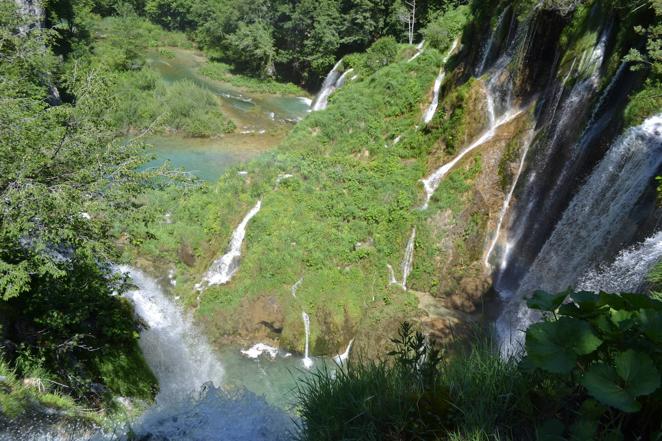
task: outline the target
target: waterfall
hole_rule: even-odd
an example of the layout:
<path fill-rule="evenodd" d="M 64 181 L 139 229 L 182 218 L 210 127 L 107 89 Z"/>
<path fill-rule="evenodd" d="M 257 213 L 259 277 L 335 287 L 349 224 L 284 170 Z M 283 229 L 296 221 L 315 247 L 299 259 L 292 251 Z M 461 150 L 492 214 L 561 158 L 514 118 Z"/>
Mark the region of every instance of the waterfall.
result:
<path fill-rule="evenodd" d="M 497 331 L 504 353 L 511 353 L 521 345 L 524 330 L 536 317 L 524 304 L 525 298 L 535 290 L 540 289 L 550 292 L 556 292 L 577 284 L 581 277 L 590 270 L 590 265 L 607 257 L 602 255 L 604 250 L 624 239 L 620 235 L 628 234 L 632 215 L 641 196 L 650 185 L 662 166 L 662 113 L 648 119 L 638 126 L 629 129 L 616 140 L 572 200 L 531 266 L 516 291 L 504 291 L 500 293 L 505 303 L 504 310 L 497 321 Z"/>
<path fill-rule="evenodd" d="M 662 231 L 659 231 L 641 243 L 621 251 L 611 265 L 601 265 L 588 271 L 579 281 L 577 290 L 600 292 L 598 291 L 613 292 L 638 292 L 645 281 L 645 276 L 649 274 L 654 265 L 662 260 Z"/>
<path fill-rule="evenodd" d="M 304 323 L 305 335 L 305 349 L 304 353 L 303 364 L 306 369 L 310 369 L 313 365 L 313 361 L 309 356 L 309 349 L 310 327 L 310 321 L 309 317 L 306 313 L 302 311 L 302 318 Z"/>
<path fill-rule="evenodd" d="M 252 208 L 233 232 L 230 243 L 228 252 L 218 259 L 214 261 L 200 283 L 195 286 L 199 292 L 212 285 L 219 285 L 226 284 L 237 271 L 241 254 L 241 248 L 246 232 L 247 225 L 250 221 L 261 209 L 261 200 L 259 200 L 256 205 Z"/>
<path fill-rule="evenodd" d="M 329 73 L 324 81 L 321 89 L 311 104 L 311 111 L 318 111 L 325 110 L 328 104 L 328 100 L 332 93 L 336 90 L 338 81 L 342 74 L 340 74 L 343 61 L 342 59 L 336 63 L 336 64 Z"/>
<path fill-rule="evenodd" d="M 441 86 L 445 77 L 445 65 L 459 43 L 459 39 L 455 39 L 451 46 L 451 47 L 444 57 L 442 61 L 442 65 L 440 69 L 439 73 L 435 80 L 433 88 L 433 99 L 430 105 L 424 114 L 423 119 L 423 123 L 428 124 L 432 120 L 436 112 L 439 102 L 439 97 Z"/>
<path fill-rule="evenodd" d="M 521 155 L 520 162 L 512 185 L 505 199 L 498 218 L 497 226 L 484 260 L 484 265 L 489 268 L 490 265 L 489 261 L 498 241 L 505 217 L 508 212 L 513 195 L 518 183 L 524 167 L 527 155 L 533 139 L 533 130 L 524 142 L 524 150 Z"/>
<path fill-rule="evenodd" d="M 424 44 L 425 44 L 425 40 L 422 40 L 416 47 L 416 53 L 410 58 L 409 58 L 407 62 L 409 62 L 413 61 L 420 56 L 423 52 Z"/>
<path fill-rule="evenodd" d="M 337 365 L 341 365 L 345 364 L 348 360 L 352 345 L 355 339 L 351 339 L 348 344 L 345 351 L 341 354 L 336 355 L 336 357 L 334 357 L 334 361 Z"/>
<path fill-rule="evenodd" d="M 303 282 L 303 278 L 302 276 L 291 288 L 291 295 L 296 298 L 296 294 L 299 288 Z"/>
<path fill-rule="evenodd" d="M 508 5 L 502 12 L 499 16 L 496 26 L 490 33 L 490 36 L 487 43 L 483 49 L 482 53 L 481 60 L 476 71 L 477 76 L 484 74 L 485 69 L 488 58 L 491 53 L 496 39 L 504 23 L 504 21 L 510 9 L 510 5 Z"/>
<path fill-rule="evenodd" d="M 223 371 L 220 361 L 216 359 L 210 346 L 194 327 L 190 320 L 184 317 L 177 306 L 168 299 L 156 281 L 137 269 L 121 266 L 119 270 L 130 275 L 137 288 L 126 293 L 125 297 L 132 302 L 136 313 L 148 327 L 141 334 L 140 345 L 144 355 L 160 384 L 160 390 L 156 400 L 159 405 L 181 399 L 198 390 L 206 383 L 211 381 L 217 386 L 222 385 Z"/>
<path fill-rule="evenodd" d="M 345 84 L 348 77 L 354 70 L 355 69 L 351 68 L 347 70 L 338 78 L 338 79 L 335 86 L 336 89 L 340 88 Z"/>
<path fill-rule="evenodd" d="M 425 210 L 429 207 L 429 203 L 434 193 L 440 184 L 442 180 L 451 169 L 470 152 L 489 141 L 494 137 L 500 127 L 510 122 L 522 113 L 522 109 L 508 111 L 502 116 L 494 121 L 490 128 L 481 134 L 475 141 L 465 148 L 452 160 L 439 168 L 427 178 L 420 180 L 423 184 L 425 193 L 425 202 L 421 208 Z M 488 94 L 488 103 L 490 102 L 489 93 Z"/>
<path fill-rule="evenodd" d="M 149 409 L 132 427 L 139 439 L 167 439 L 171 441 L 242 441 L 247 439 L 268 441 L 287 440 L 292 427 L 289 416 L 267 404 L 265 400 L 246 391 L 230 394 L 218 388 L 223 381 L 223 368 L 209 344 L 199 333 L 193 324 L 165 294 L 156 281 L 138 270 L 124 266 L 118 270 L 129 274 L 137 288 L 126 293 L 125 297 L 133 303 L 136 312 L 147 327 L 141 334 L 139 343 L 147 362 L 159 381 L 160 389 L 156 399 L 156 405 Z"/>
<path fill-rule="evenodd" d="M 403 290 L 407 291 L 407 281 L 413 267 L 413 261 L 415 244 L 416 228 L 414 227 L 407 243 L 403 259 L 401 263 L 402 279 L 400 282 L 397 281 L 393 267 L 389 263 L 387 266 L 389 273 L 389 284 L 394 285 L 399 285 Z"/>

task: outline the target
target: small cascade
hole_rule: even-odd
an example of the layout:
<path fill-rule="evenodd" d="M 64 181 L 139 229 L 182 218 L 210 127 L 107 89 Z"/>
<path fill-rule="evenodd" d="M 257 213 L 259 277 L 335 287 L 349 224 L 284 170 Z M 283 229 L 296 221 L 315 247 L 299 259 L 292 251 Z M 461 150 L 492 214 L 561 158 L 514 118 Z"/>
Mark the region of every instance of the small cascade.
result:
<path fill-rule="evenodd" d="M 339 78 L 336 83 L 335 88 L 337 89 L 342 87 L 346 83 L 347 79 L 352 72 L 354 72 L 354 68 L 349 68 L 351 69 L 346 70 Z"/>
<path fill-rule="evenodd" d="M 630 226 L 632 213 L 636 210 L 637 203 L 662 167 L 662 113 L 645 120 L 640 126 L 629 129 L 617 139 L 574 197 L 526 274 L 517 290 L 499 292 L 506 305 L 497 322 L 497 331 L 504 353 L 510 353 L 518 349 L 522 342 L 523 332 L 531 322 L 537 318 L 525 305 L 525 298 L 538 288 L 548 292 L 556 292 L 577 284 L 584 274 L 590 271 L 590 266 L 609 257 L 602 254 L 618 243 L 628 242 L 633 232 Z"/>
<path fill-rule="evenodd" d="M 336 64 L 329 73 L 322 85 L 322 88 L 313 101 L 311 105 L 311 111 L 318 111 L 325 110 L 328 104 L 328 100 L 331 95 L 338 87 L 337 83 L 341 77 L 341 70 L 343 63 L 342 59 L 336 63 Z"/>
<path fill-rule="evenodd" d="M 495 232 L 485 257 L 484 264 L 488 268 L 490 265 L 490 257 L 494 251 L 499 238 L 502 227 L 510 206 L 512 198 L 518 183 L 524 167 L 527 155 L 533 139 L 533 133 L 532 131 L 524 142 L 524 149 L 521 155 L 520 162 L 512 185 L 505 199 L 499 215 Z"/>
<path fill-rule="evenodd" d="M 425 210 L 429 207 L 429 203 L 434 193 L 440 184 L 442 180 L 451 169 L 468 154 L 476 148 L 491 140 L 496 134 L 500 127 L 512 121 L 523 112 L 523 109 L 509 110 L 502 116 L 494 121 L 493 125 L 476 139 L 473 143 L 466 147 L 452 160 L 439 168 L 427 178 L 421 180 L 426 194 L 424 203 L 421 209 Z M 490 98 L 488 98 L 488 110 L 489 106 Z"/>
<path fill-rule="evenodd" d="M 410 58 L 409 58 L 407 62 L 409 62 L 413 61 L 420 56 L 423 52 L 425 41 L 426 40 L 422 40 L 416 47 L 416 53 Z"/>
<path fill-rule="evenodd" d="M 310 327 L 310 321 L 309 317 L 306 313 L 302 311 L 302 318 L 304 323 L 305 335 L 305 349 L 304 353 L 303 364 L 306 369 L 310 369 L 313 365 L 313 361 L 309 356 L 309 349 Z"/>
<path fill-rule="evenodd" d="M 588 271 L 580 280 L 577 286 L 577 290 L 600 292 L 598 291 L 613 292 L 639 292 L 653 266 L 662 260 L 662 231 L 659 231 L 641 243 L 621 251 L 611 265 L 602 265 Z"/>
<path fill-rule="evenodd" d="M 350 352 L 354 341 L 354 339 L 351 339 L 348 344 L 345 351 L 341 354 L 336 355 L 334 358 L 334 362 L 338 365 L 342 365 L 346 363 L 348 361 Z"/>
<path fill-rule="evenodd" d="M 488 59 L 492 52 L 495 41 L 502 29 L 506 18 L 510 10 L 510 4 L 502 12 L 499 16 L 496 26 L 492 31 L 486 45 L 483 49 L 480 62 L 476 71 L 476 75 L 478 76 L 482 75 L 485 71 Z"/>
<path fill-rule="evenodd" d="M 401 263 L 402 279 L 401 281 L 397 281 L 393 267 L 389 263 L 387 266 L 389 273 L 389 284 L 394 285 L 399 285 L 403 290 L 407 291 L 407 282 L 408 278 L 411 273 L 413 266 L 414 250 L 415 246 L 416 228 L 414 227 L 407 243 L 403 259 Z"/>
<path fill-rule="evenodd" d="M 229 251 L 218 259 L 214 261 L 200 283 L 195 286 L 198 291 L 202 291 L 207 287 L 213 285 L 220 285 L 228 283 L 237 270 L 241 254 L 241 248 L 246 232 L 246 228 L 251 219 L 261 210 L 261 200 L 259 200 L 255 206 L 251 209 L 234 231 L 232 235 L 229 247 Z"/>
<path fill-rule="evenodd" d="M 296 294 L 298 290 L 303 282 L 304 278 L 302 276 L 291 288 L 291 295 L 296 298 Z"/>
<path fill-rule="evenodd" d="M 439 101 L 439 97 L 441 86 L 445 77 L 445 65 L 450 57 L 453 53 L 457 47 L 459 43 L 459 39 L 456 39 L 451 46 L 451 47 L 444 57 L 442 61 L 442 65 L 440 69 L 439 73 L 435 80 L 433 88 L 433 98 L 431 103 L 424 114 L 423 121 L 425 124 L 429 124 L 433 118 L 435 114 L 438 107 Z"/>

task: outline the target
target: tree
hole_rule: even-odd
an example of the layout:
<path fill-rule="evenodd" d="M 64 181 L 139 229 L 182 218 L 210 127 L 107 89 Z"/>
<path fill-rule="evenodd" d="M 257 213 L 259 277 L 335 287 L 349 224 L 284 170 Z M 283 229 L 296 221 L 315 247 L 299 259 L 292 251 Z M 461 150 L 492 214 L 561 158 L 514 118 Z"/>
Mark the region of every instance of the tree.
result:
<path fill-rule="evenodd" d="M 405 0 L 405 7 L 400 11 L 399 16 L 401 22 L 407 25 L 407 32 L 408 40 L 409 44 L 413 44 L 414 40 L 415 27 L 416 21 L 416 0 Z"/>

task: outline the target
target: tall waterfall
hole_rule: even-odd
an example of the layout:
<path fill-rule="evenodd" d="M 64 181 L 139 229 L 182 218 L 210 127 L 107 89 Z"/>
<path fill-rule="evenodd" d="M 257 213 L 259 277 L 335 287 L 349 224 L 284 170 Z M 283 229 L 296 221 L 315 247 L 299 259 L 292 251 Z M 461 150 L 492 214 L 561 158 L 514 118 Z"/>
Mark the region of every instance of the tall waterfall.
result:
<path fill-rule="evenodd" d="M 499 33 L 501 32 L 505 23 L 505 20 L 509 13 L 512 5 L 508 5 L 502 12 L 499 16 L 496 26 L 492 31 L 486 45 L 484 46 L 482 51 L 481 60 L 476 71 L 476 75 L 481 75 L 485 70 L 488 60 L 493 50 L 494 45 Z"/>
<path fill-rule="evenodd" d="M 166 439 L 170 441 L 244 441 L 248 439 L 270 441 L 290 439 L 289 433 L 292 428 L 289 416 L 269 406 L 263 398 L 259 398 L 248 392 L 239 392 L 232 395 L 218 388 L 223 381 L 223 368 L 210 346 L 191 322 L 164 293 L 157 282 L 140 271 L 129 267 L 120 267 L 121 271 L 129 274 L 137 287 L 125 295 L 134 305 L 136 312 L 148 327 L 141 333 L 140 344 L 147 362 L 159 381 L 160 390 L 155 403 L 132 427 L 133 431 L 146 439 Z"/>
<path fill-rule="evenodd" d="M 400 282 L 397 281 L 393 268 L 390 264 L 386 264 L 389 271 L 389 283 L 393 285 L 397 285 L 401 286 L 403 290 L 407 291 L 407 281 L 413 267 L 413 263 L 415 243 L 416 233 L 416 228 L 414 227 L 406 245 L 404 257 L 401 263 L 402 278 Z"/>
<path fill-rule="evenodd" d="M 433 98 L 431 103 L 424 114 L 423 122 L 428 125 L 433 118 L 436 112 L 439 102 L 439 97 L 441 86 L 445 77 L 445 65 L 450 57 L 453 53 L 457 47 L 459 43 L 459 39 L 455 39 L 452 44 L 451 47 L 444 57 L 442 61 L 442 65 L 440 69 L 439 73 L 435 80 L 433 88 Z"/>
<path fill-rule="evenodd" d="M 523 151 L 521 154 L 520 162 L 514 179 L 510 189 L 505 199 L 502 207 L 500 211 L 495 231 L 485 256 L 484 264 L 487 268 L 490 264 L 490 259 L 495 249 L 501 233 L 502 228 L 512 200 L 515 190 L 516 189 L 525 164 L 527 155 L 533 139 L 534 132 L 532 131 L 524 141 Z"/>
<path fill-rule="evenodd" d="M 305 337 L 305 348 L 303 362 L 305 369 L 309 369 L 313 366 L 313 362 L 309 355 L 309 349 L 310 327 L 310 320 L 308 314 L 302 311 L 302 319 L 304 323 Z"/>
<path fill-rule="evenodd" d="M 149 277 L 139 270 L 123 266 L 119 270 L 130 275 L 137 288 L 125 294 L 125 297 L 131 301 L 137 314 L 147 324 L 147 329 L 141 333 L 140 344 L 141 348 L 160 384 L 160 391 L 157 397 L 158 405 L 187 397 L 190 393 L 199 391 L 203 384 L 211 381 L 218 386 L 222 384 L 223 370 L 220 362 L 213 354 L 212 349 L 187 318 L 183 316 L 178 307 L 168 299 L 156 281 Z"/>
<path fill-rule="evenodd" d="M 259 200 L 255 206 L 251 209 L 233 232 L 229 246 L 229 251 L 218 259 L 214 261 L 200 283 L 195 286 L 199 292 L 209 286 L 226 284 L 237 271 L 241 254 L 241 248 L 246 232 L 246 228 L 251 219 L 261 210 L 261 200 Z"/>
<path fill-rule="evenodd" d="M 584 274 L 590 270 L 590 265 L 607 257 L 603 255 L 605 249 L 623 240 L 622 235 L 630 233 L 630 223 L 640 198 L 662 167 L 662 113 L 648 119 L 638 126 L 629 129 L 615 141 L 565 211 L 516 291 L 512 292 L 505 291 L 501 292 L 506 304 L 503 312 L 497 321 L 497 332 L 505 353 L 517 350 L 522 340 L 522 332 L 535 317 L 524 305 L 524 299 L 535 290 L 540 289 L 550 292 L 559 291 L 576 284 Z"/>
<path fill-rule="evenodd" d="M 341 73 L 342 72 L 343 60 L 342 59 L 335 64 L 335 65 L 326 77 L 321 89 L 311 104 L 311 111 L 320 111 L 326 109 L 328 103 L 328 99 L 335 90 L 343 84 L 338 85 L 339 80 L 342 78 Z"/>

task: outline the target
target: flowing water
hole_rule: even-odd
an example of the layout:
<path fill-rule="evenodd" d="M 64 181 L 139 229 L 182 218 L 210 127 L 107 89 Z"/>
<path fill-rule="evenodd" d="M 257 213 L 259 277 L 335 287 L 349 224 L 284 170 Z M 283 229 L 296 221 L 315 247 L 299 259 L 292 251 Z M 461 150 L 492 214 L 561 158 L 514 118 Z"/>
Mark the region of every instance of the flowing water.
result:
<path fill-rule="evenodd" d="M 147 433 L 155 439 L 165 439 L 172 441 L 286 440 L 290 439 L 291 419 L 285 412 L 270 405 L 267 401 L 244 389 L 237 389 L 233 393 L 220 388 L 227 374 L 218 356 L 192 323 L 165 294 L 157 282 L 138 270 L 128 267 L 120 267 L 121 271 L 130 275 L 136 288 L 125 295 L 134 305 L 136 313 L 146 325 L 146 329 L 141 333 L 140 344 L 147 362 L 159 381 L 160 390 L 156 398 L 156 404 L 132 425 L 132 430 L 140 436 Z"/>
<path fill-rule="evenodd" d="M 389 264 L 387 264 L 389 275 L 389 284 L 401 286 L 403 290 L 407 291 L 407 282 L 408 278 L 411 273 L 413 266 L 416 232 L 416 228 L 414 227 L 407 243 L 401 266 L 402 277 L 401 281 L 397 281 L 393 267 Z"/>
<path fill-rule="evenodd" d="M 191 81 L 219 97 L 221 109 L 237 126 L 237 132 L 210 138 L 188 138 L 180 136 L 148 136 L 143 139 L 153 147 L 150 151 L 156 158 L 146 166 L 155 167 L 169 160 L 176 168 L 181 168 L 203 179 L 212 180 L 218 179 L 228 167 L 253 158 L 280 143 L 294 123 L 302 119 L 309 111 L 311 100 L 305 97 L 284 96 L 244 92 L 229 84 L 211 79 L 200 74 L 198 70 L 205 60 L 200 54 L 194 51 L 175 48 L 170 48 L 175 57 L 166 57 L 157 53 L 151 53 L 147 63 L 162 76 L 167 83 L 185 80 Z"/>
<path fill-rule="evenodd" d="M 313 361 L 309 356 L 309 349 L 310 327 L 310 319 L 307 313 L 302 311 L 302 319 L 304 323 L 305 337 L 305 349 L 303 361 L 303 364 L 306 369 L 310 369 L 313 365 Z"/>
<path fill-rule="evenodd" d="M 532 142 L 534 133 L 533 130 L 524 141 L 523 151 L 521 154 L 520 162 L 514 179 L 511 187 L 505 199 L 501 210 L 500 211 L 495 231 L 485 256 L 484 263 L 486 267 L 490 267 L 490 259 L 495 250 L 507 214 L 516 188 L 525 165 L 528 152 Z"/>
<path fill-rule="evenodd" d="M 334 66 L 325 79 L 319 92 L 311 104 L 311 111 L 318 111 L 325 110 L 328 104 L 328 99 L 339 86 L 338 84 L 341 78 L 343 78 L 342 71 L 343 61 L 341 58 Z"/>
<path fill-rule="evenodd" d="M 435 80 L 433 88 L 433 97 L 432 101 L 429 106 L 426 110 L 423 117 L 423 121 L 425 124 L 429 124 L 433 118 L 436 112 L 439 102 L 439 96 L 442 84 L 445 77 L 445 65 L 450 57 L 453 53 L 457 47 L 459 43 L 459 39 L 455 39 L 452 44 L 451 47 L 444 57 L 442 61 L 442 65 L 440 69 L 439 73 Z"/>
<path fill-rule="evenodd" d="M 214 261 L 200 283 L 195 286 L 198 291 L 203 291 L 206 287 L 214 285 L 223 285 L 230 281 L 238 268 L 241 255 L 241 249 L 246 232 L 247 225 L 254 216 L 260 211 L 262 202 L 260 199 L 256 204 L 246 215 L 241 222 L 233 232 L 227 253 Z"/>
<path fill-rule="evenodd" d="M 640 243 L 621 251 L 611 264 L 603 264 L 590 270 L 582 276 L 577 285 L 577 289 L 586 291 L 625 292 L 639 292 L 645 281 L 645 277 L 656 263 L 662 260 L 662 230 Z"/>
<path fill-rule="evenodd" d="M 662 113 L 648 119 L 638 126 L 629 129 L 616 140 L 570 203 L 516 291 L 501 293 L 506 303 L 505 308 L 497 322 L 497 330 L 504 352 L 512 352 L 520 348 L 522 341 L 522 332 L 536 316 L 524 306 L 525 298 L 535 290 L 541 289 L 550 292 L 560 291 L 576 284 L 584 274 L 590 271 L 592 262 L 598 262 L 608 257 L 603 255 L 606 249 L 624 241 L 633 234 L 632 228 L 638 201 L 662 167 Z M 624 271 L 620 263 L 616 268 Z M 635 262 L 626 259 L 621 262 Z M 641 272 L 633 270 L 641 277 Z"/>

